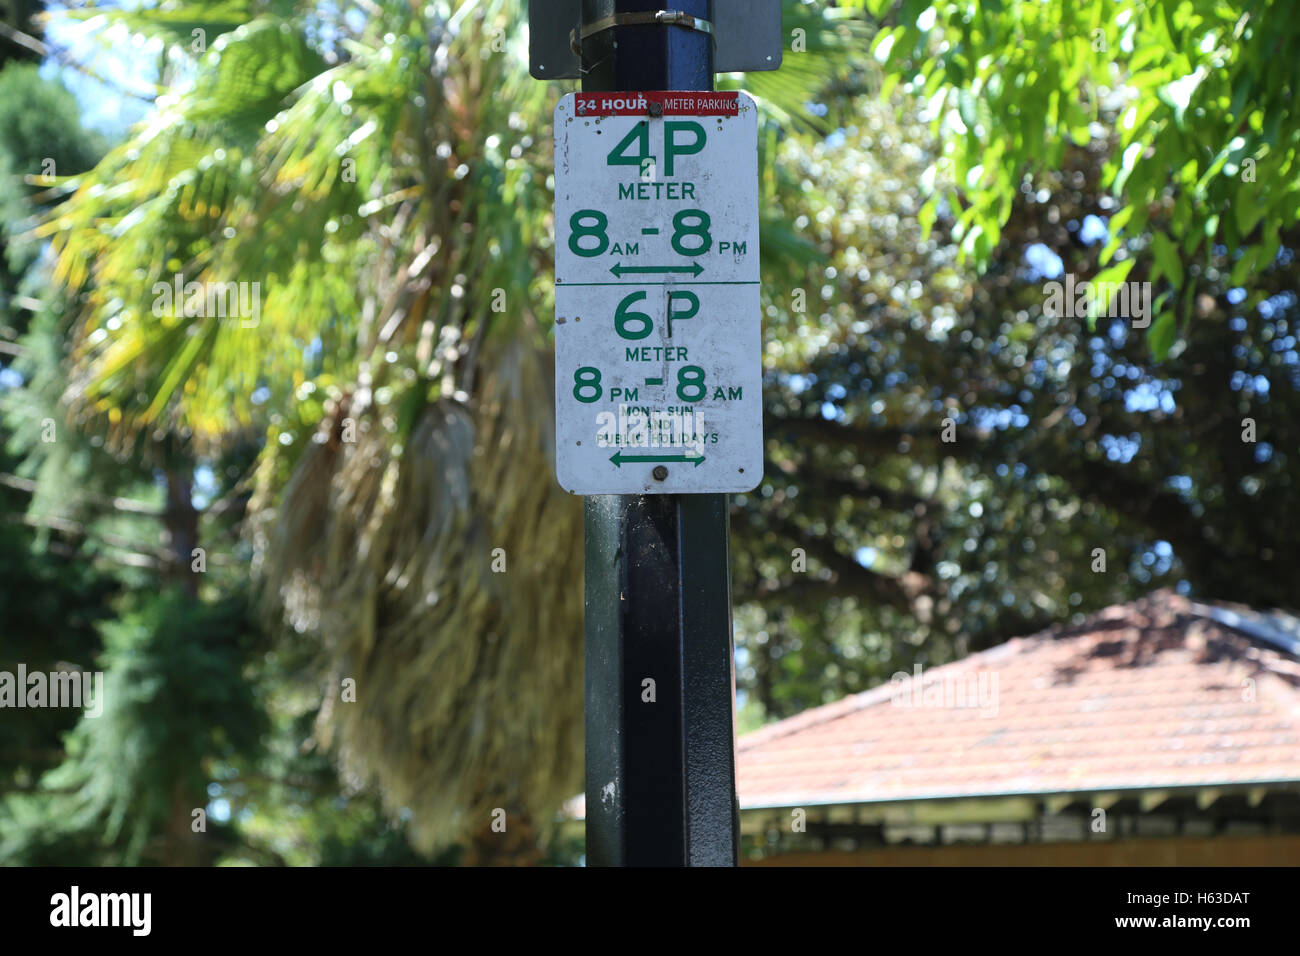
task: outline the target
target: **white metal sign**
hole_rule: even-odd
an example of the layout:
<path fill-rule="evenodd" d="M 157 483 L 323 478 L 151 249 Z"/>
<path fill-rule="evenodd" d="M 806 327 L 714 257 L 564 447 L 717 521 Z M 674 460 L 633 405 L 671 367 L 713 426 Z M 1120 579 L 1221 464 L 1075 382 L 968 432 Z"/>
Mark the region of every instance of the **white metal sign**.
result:
<path fill-rule="evenodd" d="M 555 110 L 556 356 L 557 470 L 560 486 L 575 494 L 698 493 L 746 492 L 762 478 L 761 311 L 759 287 L 757 125 L 753 99 L 736 92 L 569 93 Z"/>

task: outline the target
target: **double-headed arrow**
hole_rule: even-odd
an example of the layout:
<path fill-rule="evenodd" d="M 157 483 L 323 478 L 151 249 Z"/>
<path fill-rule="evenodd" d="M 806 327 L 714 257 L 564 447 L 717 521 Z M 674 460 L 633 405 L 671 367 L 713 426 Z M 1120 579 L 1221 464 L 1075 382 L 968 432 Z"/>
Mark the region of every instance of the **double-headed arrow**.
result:
<path fill-rule="evenodd" d="M 620 450 L 609 459 L 619 468 L 623 462 L 692 462 L 697 467 L 704 462 L 705 458 L 701 455 L 678 454 L 674 455 L 633 455 L 625 454 Z"/>
<path fill-rule="evenodd" d="M 611 273 L 620 278 L 625 275 L 640 274 L 667 274 L 676 273 L 689 274 L 696 278 L 705 270 L 697 261 L 689 266 L 627 266 L 617 263 L 610 269 Z"/>

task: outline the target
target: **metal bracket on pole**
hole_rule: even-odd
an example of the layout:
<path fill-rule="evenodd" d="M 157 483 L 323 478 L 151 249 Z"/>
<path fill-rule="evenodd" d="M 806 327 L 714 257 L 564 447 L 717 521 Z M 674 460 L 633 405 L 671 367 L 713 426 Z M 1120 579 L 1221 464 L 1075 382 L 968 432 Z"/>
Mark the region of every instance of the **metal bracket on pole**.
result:
<path fill-rule="evenodd" d="M 714 72 L 721 73 L 777 70 L 781 67 L 783 46 L 781 0 L 713 0 L 713 15 L 708 20 L 680 10 L 648 11 L 630 11 L 617 15 L 621 18 L 636 16 L 677 16 L 694 20 L 697 25 L 659 20 L 621 20 L 604 26 L 604 30 L 626 26 L 642 26 L 663 23 L 708 33 L 714 38 Z M 574 79 L 582 76 L 581 55 L 573 43 L 591 35 L 600 20 L 575 29 L 575 25 L 582 23 L 582 0 L 529 0 L 529 30 L 530 74 L 540 80 Z"/>
<path fill-rule="evenodd" d="M 575 55 L 581 56 L 581 42 L 591 36 L 619 26 L 650 25 L 676 26 L 701 32 L 712 36 L 714 31 L 710 21 L 680 11 L 665 10 L 663 11 L 635 11 L 608 16 L 570 31 L 570 48 Z"/>

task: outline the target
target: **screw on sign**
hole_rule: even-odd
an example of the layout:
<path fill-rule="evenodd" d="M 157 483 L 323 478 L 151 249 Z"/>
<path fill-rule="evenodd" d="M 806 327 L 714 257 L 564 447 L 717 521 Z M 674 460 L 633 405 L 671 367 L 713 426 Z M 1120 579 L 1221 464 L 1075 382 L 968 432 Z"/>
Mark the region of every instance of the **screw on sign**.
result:
<path fill-rule="evenodd" d="M 744 492 L 756 486 L 762 475 L 761 312 L 759 293 L 756 109 L 750 96 L 733 92 L 569 93 L 556 107 L 556 305 L 557 475 L 561 485 L 574 494 L 697 493 Z"/>

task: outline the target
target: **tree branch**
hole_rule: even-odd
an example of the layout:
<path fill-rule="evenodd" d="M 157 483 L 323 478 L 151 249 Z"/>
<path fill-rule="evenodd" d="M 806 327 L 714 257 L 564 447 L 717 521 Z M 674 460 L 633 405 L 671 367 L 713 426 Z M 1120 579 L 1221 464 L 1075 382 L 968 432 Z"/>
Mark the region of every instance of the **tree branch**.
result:
<path fill-rule="evenodd" d="M 894 578 L 864 567 L 853 558 L 840 552 L 832 543 L 800 526 L 791 519 L 765 515 L 767 529 L 795 543 L 833 574 L 832 579 L 817 579 L 804 574 L 797 578 L 776 583 L 763 583 L 751 592 L 739 592 L 738 600 L 761 600 L 779 593 L 783 599 L 805 592 L 815 592 L 830 596 L 866 597 L 904 611 L 911 610 L 913 599 L 924 587 L 924 576 L 910 573 Z"/>
<path fill-rule="evenodd" d="M 125 498 L 86 494 L 85 500 L 123 512 L 157 518 L 163 517 L 163 511 L 151 505 Z M 5 473 L 0 473 L 0 485 L 30 494 L 36 493 L 37 487 L 36 481 Z"/>

